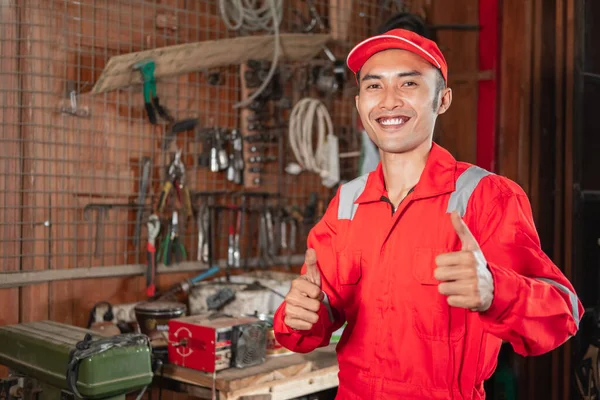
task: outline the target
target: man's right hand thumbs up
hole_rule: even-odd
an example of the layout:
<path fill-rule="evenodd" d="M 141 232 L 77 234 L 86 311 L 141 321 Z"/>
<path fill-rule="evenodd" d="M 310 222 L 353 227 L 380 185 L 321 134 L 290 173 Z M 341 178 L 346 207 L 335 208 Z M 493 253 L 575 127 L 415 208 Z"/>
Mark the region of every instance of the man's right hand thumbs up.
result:
<path fill-rule="evenodd" d="M 317 263 L 317 257 L 314 249 L 308 249 L 305 256 L 306 273 L 293 281 L 290 290 L 285 299 L 285 316 L 284 323 L 290 328 L 298 330 L 310 330 L 319 319 L 318 312 L 321 306 L 321 302 L 323 298 L 323 294 L 321 290 L 321 278 L 319 269 Z"/>

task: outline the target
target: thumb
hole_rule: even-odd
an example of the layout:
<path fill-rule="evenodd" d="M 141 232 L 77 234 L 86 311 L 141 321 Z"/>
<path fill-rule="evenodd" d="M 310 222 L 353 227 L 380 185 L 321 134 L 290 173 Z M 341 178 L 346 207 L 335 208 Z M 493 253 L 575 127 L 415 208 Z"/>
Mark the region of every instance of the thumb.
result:
<path fill-rule="evenodd" d="M 467 250 L 471 251 L 478 250 L 479 246 L 477 241 L 470 231 L 468 227 L 456 210 L 451 213 L 451 218 L 452 224 L 455 230 L 461 241 L 462 245 L 462 250 Z"/>
<path fill-rule="evenodd" d="M 305 257 L 306 273 L 305 275 L 308 280 L 316 285 L 320 288 L 321 286 L 321 278 L 319 269 L 317 263 L 317 258 L 316 251 L 310 247 L 306 252 Z"/>

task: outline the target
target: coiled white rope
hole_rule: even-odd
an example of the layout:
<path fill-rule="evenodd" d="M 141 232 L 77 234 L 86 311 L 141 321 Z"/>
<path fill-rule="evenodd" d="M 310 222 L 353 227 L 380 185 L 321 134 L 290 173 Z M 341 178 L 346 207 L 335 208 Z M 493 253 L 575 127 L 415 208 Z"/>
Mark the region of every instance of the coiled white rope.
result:
<path fill-rule="evenodd" d="M 297 103 L 292 110 L 289 122 L 289 142 L 293 153 L 298 163 L 302 169 L 319 174 L 323 178 L 327 176 L 329 163 L 326 144 L 328 138 L 333 137 L 333 126 L 330 115 L 326 107 L 320 100 L 312 98 L 304 98 Z M 314 150 L 313 141 L 313 135 L 315 132 L 315 122 L 317 135 L 316 148 Z"/>
<path fill-rule="evenodd" d="M 271 80 L 275 73 L 278 66 L 280 54 L 280 32 L 279 27 L 281 23 L 283 12 L 283 0 L 220 0 L 219 5 L 222 18 L 226 26 L 232 30 L 238 30 L 243 29 L 247 31 L 253 32 L 262 30 L 273 33 L 275 38 L 275 47 L 270 69 L 266 77 L 261 86 L 246 99 L 233 105 L 234 108 L 238 108 L 245 107 L 254 101 L 265 89 L 270 84 Z"/>

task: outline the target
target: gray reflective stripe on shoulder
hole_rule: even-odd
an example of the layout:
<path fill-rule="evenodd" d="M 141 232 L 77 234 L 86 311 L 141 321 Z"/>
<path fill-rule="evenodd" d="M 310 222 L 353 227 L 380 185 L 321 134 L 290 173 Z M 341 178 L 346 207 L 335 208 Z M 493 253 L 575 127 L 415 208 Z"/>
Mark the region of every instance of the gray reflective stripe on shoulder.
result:
<path fill-rule="evenodd" d="M 547 283 L 557 288 L 568 295 L 571 305 L 571 309 L 572 315 L 578 328 L 579 328 L 579 318 L 578 299 L 575 293 L 574 293 L 565 286 L 551 279 L 547 278 L 534 278 Z"/>
<path fill-rule="evenodd" d="M 358 206 L 355 202 L 365 189 L 367 180 L 369 174 L 365 174 L 349 182 L 342 185 L 340 189 L 338 212 L 338 219 L 340 220 L 345 219 L 352 220 L 356 213 Z"/>
<path fill-rule="evenodd" d="M 448 204 L 447 213 L 451 213 L 455 210 L 458 211 L 461 216 L 464 217 L 468 204 L 470 198 L 480 181 L 485 177 L 491 174 L 491 172 L 476 166 L 471 166 L 462 173 L 457 180 L 455 190 L 451 195 Z"/>

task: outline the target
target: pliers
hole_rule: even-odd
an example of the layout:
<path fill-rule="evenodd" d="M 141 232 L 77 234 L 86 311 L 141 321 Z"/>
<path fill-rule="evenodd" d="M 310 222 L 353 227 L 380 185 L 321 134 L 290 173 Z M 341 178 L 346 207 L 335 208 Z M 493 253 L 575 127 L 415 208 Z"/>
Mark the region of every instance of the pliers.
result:
<path fill-rule="evenodd" d="M 190 193 L 185 183 L 185 167 L 181 159 L 182 150 L 180 148 L 176 153 L 174 158 L 168 168 L 167 174 L 169 179 L 164 183 L 162 192 L 161 193 L 158 206 L 158 211 L 161 212 L 164 210 L 169 194 L 174 186 L 178 200 L 185 210 L 185 216 L 184 220 L 188 217 L 192 215 L 192 209 Z"/>
<path fill-rule="evenodd" d="M 173 211 L 171 227 L 169 232 L 162 241 L 159 252 L 159 258 L 162 259 L 164 265 L 167 266 L 171 265 L 172 258 L 172 254 L 175 253 L 176 262 L 180 262 L 187 258 L 187 254 L 183 243 L 180 241 L 178 231 L 178 215 L 177 211 Z"/>
<path fill-rule="evenodd" d="M 139 71 L 142 77 L 143 85 L 144 102 L 148 118 L 151 124 L 157 124 L 157 113 L 170 124 L 174 123 L 174 119 L 170 114 L 165 107 L 160 104 L 156 91 L 155 66 L 155 61 L 148 59 L 150 60 L 143 60 L 134 64 L 133 69 Z"/>

